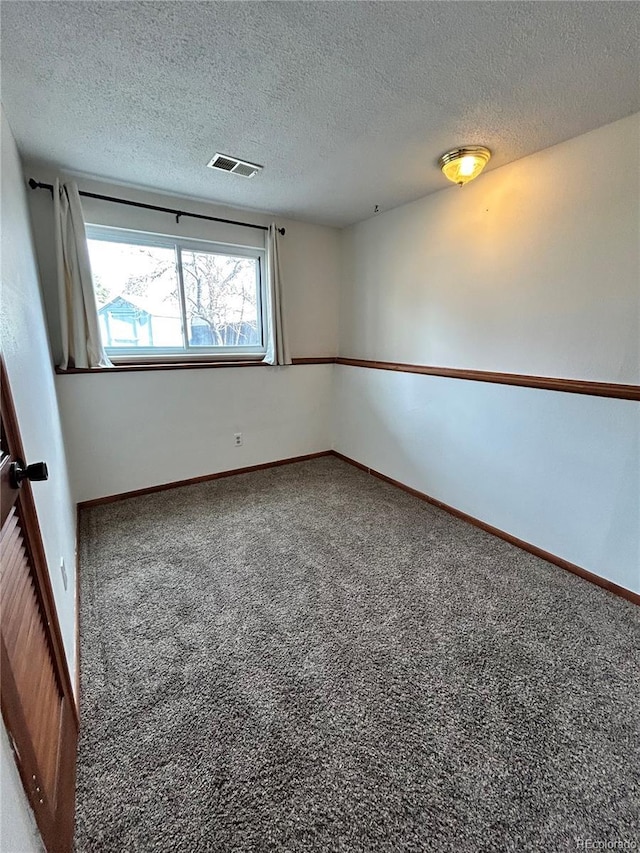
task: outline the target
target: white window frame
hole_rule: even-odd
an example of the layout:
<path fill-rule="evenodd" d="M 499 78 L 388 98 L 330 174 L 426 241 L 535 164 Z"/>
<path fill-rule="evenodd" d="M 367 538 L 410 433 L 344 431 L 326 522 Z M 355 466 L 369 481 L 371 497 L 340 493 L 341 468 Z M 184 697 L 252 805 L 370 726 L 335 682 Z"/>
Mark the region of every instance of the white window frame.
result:
<path fill-rule="evenodd" d="M 152 363 L 156 362 L 239 361 L 244 360 L 257 361 L 265 358 L 267 346 L 267 326 L 265 312 L 267 302 L 264 249 L 154 233 L 87 223 L 85 227 L 87 239 L 173 249 L 175 254 L 178 295 L 182 320 L 184 346 L 177 347 L 105 347 L 108 356 L 114 364 Z M 182 250 L 200 251 L 235 257 L 246 257 L 257 261 L 258 286 L 257 291 L 257 309 L 261 342 L 260 346 L 216 346 L 210 347 L 190 346 L 188 342 L 187 321 L 182 265 L 179 261 Z"/>

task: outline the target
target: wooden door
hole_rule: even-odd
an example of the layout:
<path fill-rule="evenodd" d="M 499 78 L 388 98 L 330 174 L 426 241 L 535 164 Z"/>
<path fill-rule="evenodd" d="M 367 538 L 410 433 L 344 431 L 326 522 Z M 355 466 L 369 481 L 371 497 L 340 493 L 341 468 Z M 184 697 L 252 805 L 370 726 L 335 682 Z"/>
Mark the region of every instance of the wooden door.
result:
<path fill-rule="evenodd" d="M 76 753 L 78 730 L 78 716 L 67 665 L 30 484 L 27 480 L 17 483 L 24 455 L 4 364 L 0 364 L 1 427 L 0 484 L 0 686 L 2 715 L 10 738 L 19 772 L 48 853 L 70 853 L 73 842 Z M 17 462 L 20 469 L 11 468 Z"/>

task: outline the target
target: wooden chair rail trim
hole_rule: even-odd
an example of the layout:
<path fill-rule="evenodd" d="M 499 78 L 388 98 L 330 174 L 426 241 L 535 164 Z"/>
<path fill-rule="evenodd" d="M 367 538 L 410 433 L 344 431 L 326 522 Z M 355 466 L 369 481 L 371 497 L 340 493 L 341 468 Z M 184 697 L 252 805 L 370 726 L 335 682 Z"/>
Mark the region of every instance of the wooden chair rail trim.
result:
<path fill-rule="evenodd" d="M 418 374 L 470 381 L 474 381 L 602 397 L 640 401 L 640 385 L 548 377 L 534 375 L 507 373 L 425 365 L 329 356 L 293 358 L 292 366 L 324 364 L 334 364 L 371 369 Z M 79 374 L 111 374 L 123 372 L 158 371 L 185 369 L 209 369 L 249 367 L 270 367 L 262 361 L 196 361 L 192 362 L 120 364 L 110 368 L 54 368 L 58 375 Z"/>
<path fill-rule="evenodd" d="M 640 385 L 636 385 L 527 375 L 431 366 L 425 365 L 337 357 L 335 363 L 347 366 L 427 375 L 448 378 L 483 382 L 586 395 L 640 401 Z"/>
<path fill-rule="evenodd" d="M 414 496 L 509 543 L 548 562 L 553 564 L 635 604 L 640 606 L 640 594 L 636 593 L 549 552 L 535 545 L 531 544 L 464 512 L 367 466 L 333 449 L 330 454 L 349 464 Z"/>

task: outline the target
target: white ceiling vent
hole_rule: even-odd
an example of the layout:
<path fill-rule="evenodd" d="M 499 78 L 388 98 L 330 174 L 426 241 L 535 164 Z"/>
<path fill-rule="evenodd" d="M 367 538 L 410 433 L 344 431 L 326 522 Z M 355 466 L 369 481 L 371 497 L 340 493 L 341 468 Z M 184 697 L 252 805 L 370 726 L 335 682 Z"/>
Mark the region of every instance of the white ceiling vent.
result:
<path fill-rule="evenodd" d="M 231 156 L 216 153 L 208 164 L 208 167 L 214 169 L 248 178 L 253 177 L 258 171 L 262 170 L 262 166 L 243 161 Z"/>

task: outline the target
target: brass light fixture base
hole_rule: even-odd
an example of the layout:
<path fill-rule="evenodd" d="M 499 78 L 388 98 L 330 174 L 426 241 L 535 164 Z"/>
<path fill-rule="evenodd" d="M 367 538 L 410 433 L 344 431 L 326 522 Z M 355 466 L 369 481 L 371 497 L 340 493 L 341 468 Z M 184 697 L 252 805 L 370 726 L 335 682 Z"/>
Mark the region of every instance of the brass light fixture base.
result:
<path fill-rule="evenodd" d="M 491 156 L 491 151 L 483 146 L 466 146 L 453 149 L 443 154 L 438 160 L 438 164 L 446 177 L 453 182 L 461 186 L 478 176 L 488 162 Z"/>

